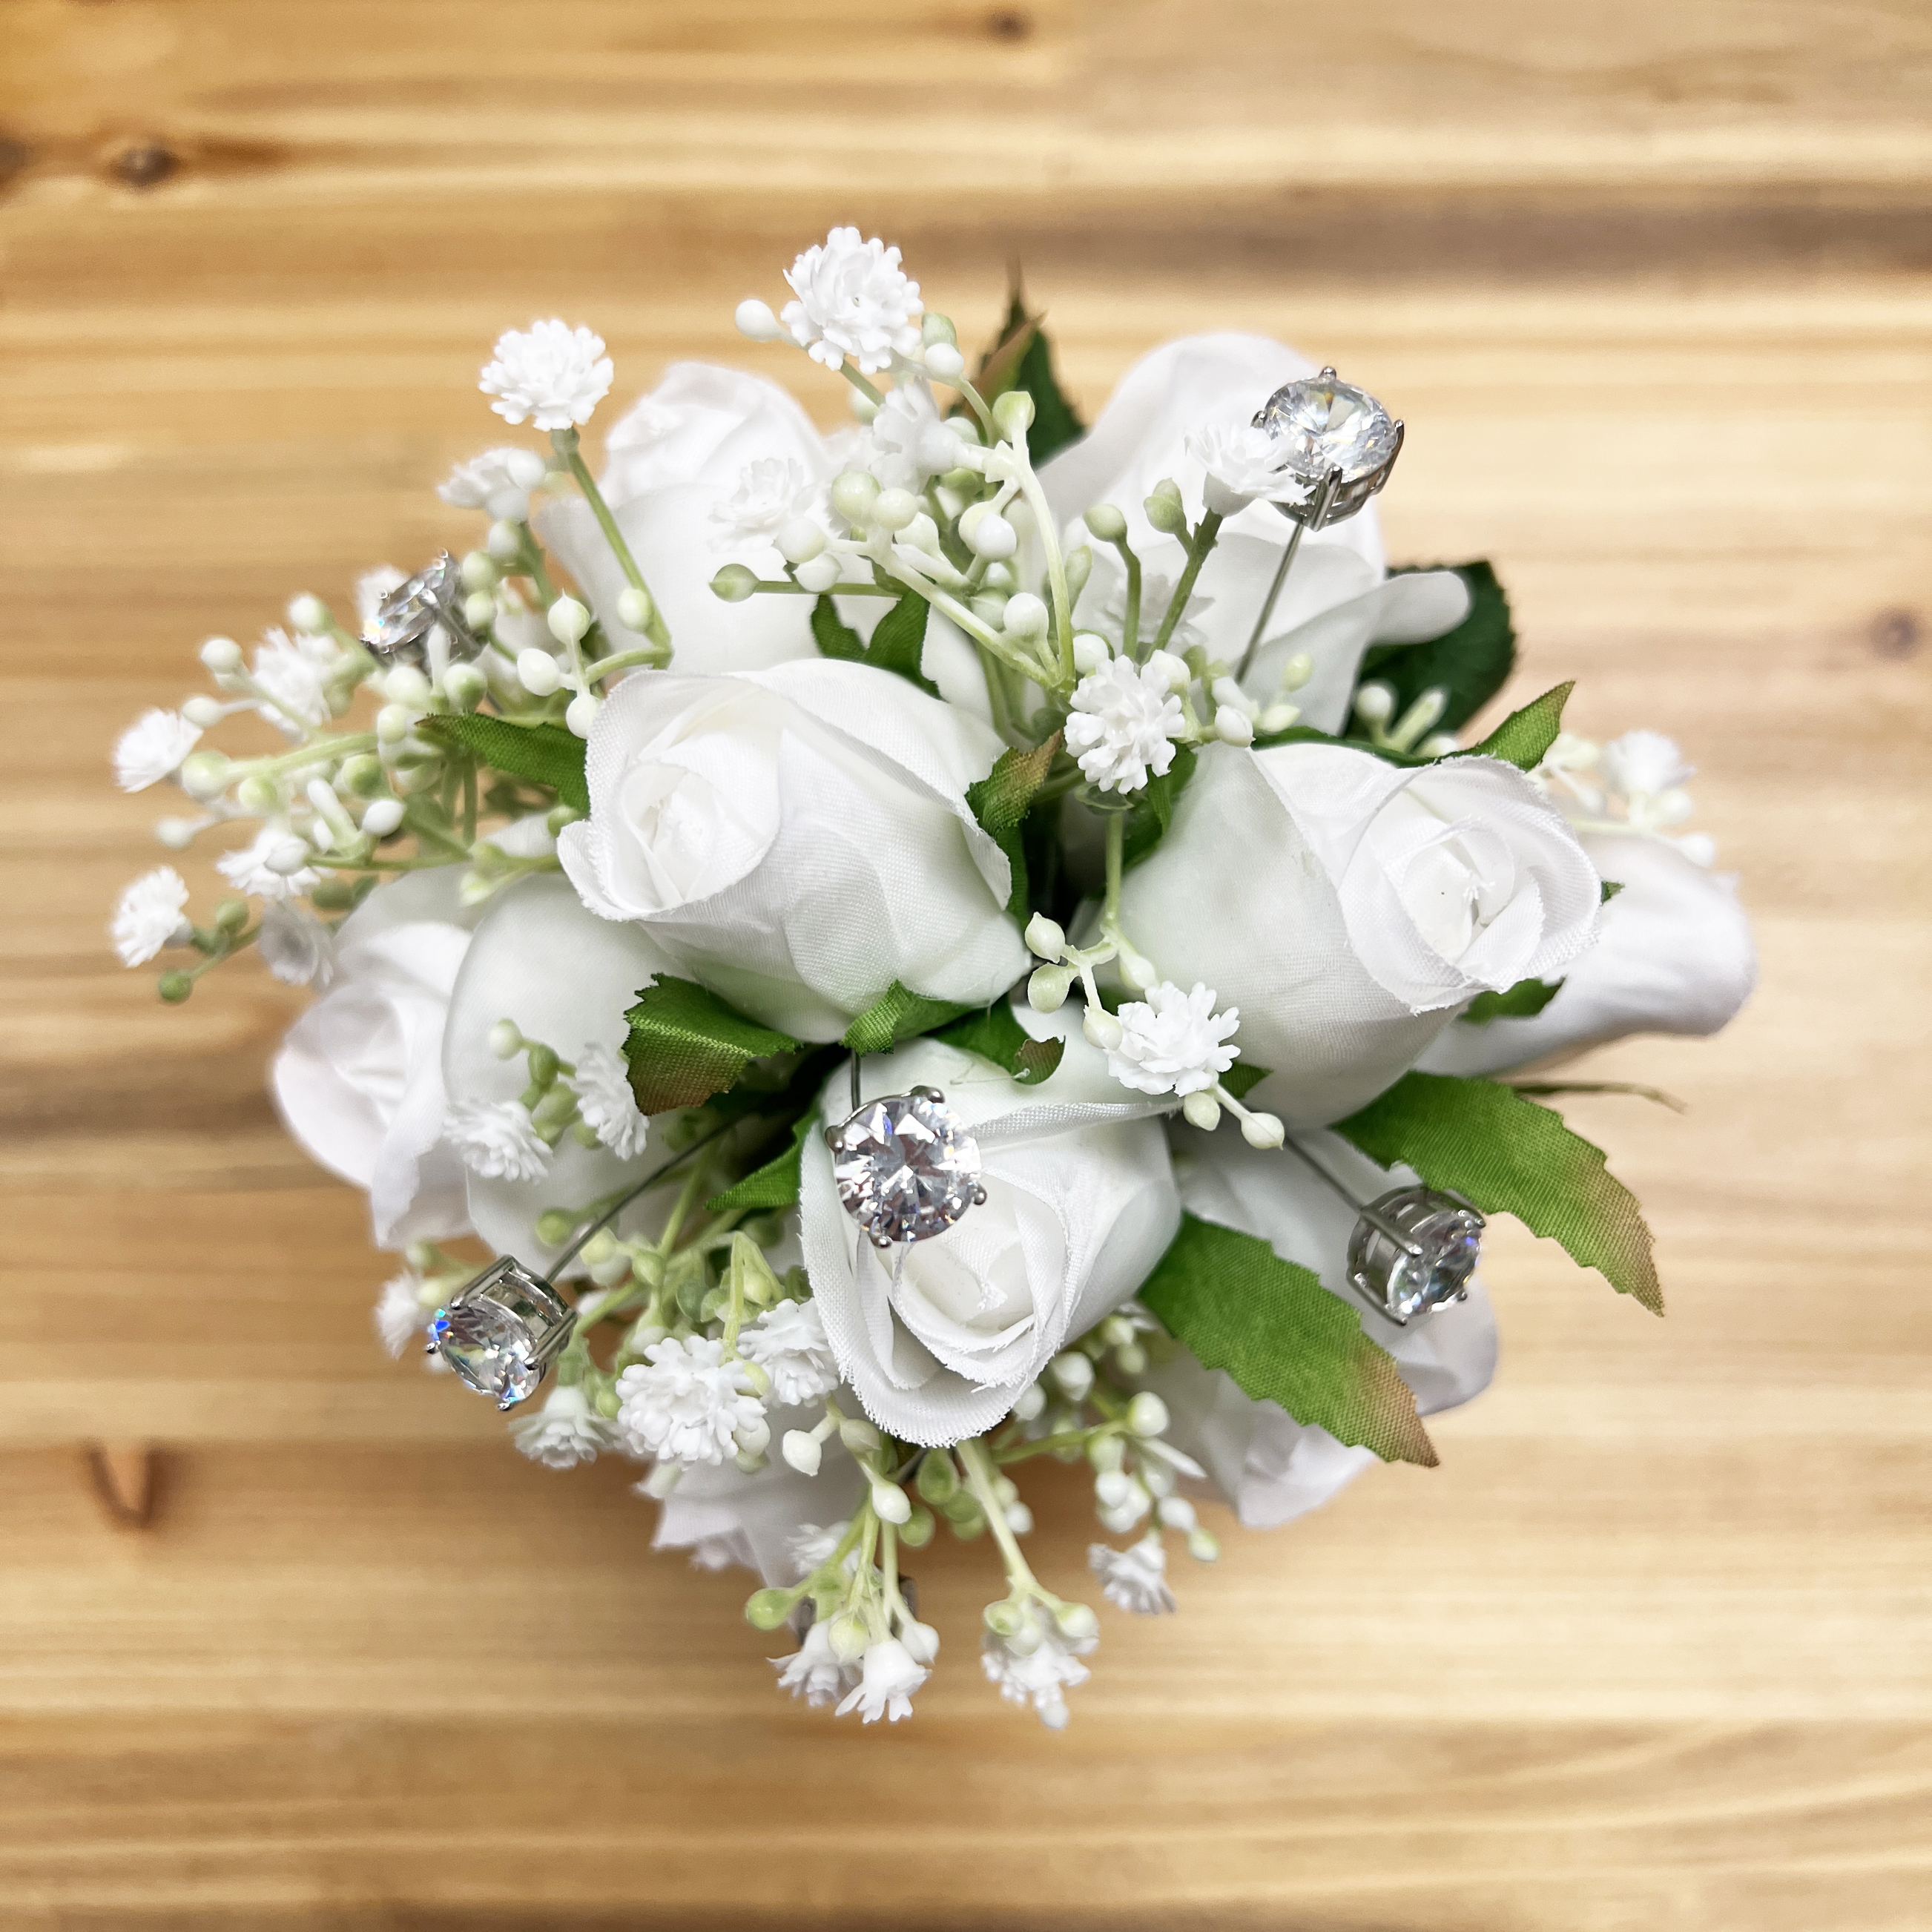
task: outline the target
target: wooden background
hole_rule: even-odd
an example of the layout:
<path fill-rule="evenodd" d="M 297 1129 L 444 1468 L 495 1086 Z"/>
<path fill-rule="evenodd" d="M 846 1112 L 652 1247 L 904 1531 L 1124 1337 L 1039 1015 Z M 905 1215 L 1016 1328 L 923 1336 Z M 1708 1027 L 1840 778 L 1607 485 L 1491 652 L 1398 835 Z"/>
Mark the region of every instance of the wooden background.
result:
<path fill-rule="evenodd" d="M 0 1920 L 8 1926 L 1266 1926 L 1305 1932 L 1901 1931 L 1932 1924 L 1932 1334 L 1926 1292 L 1927 647 L 1932 606 L 1932 20 L 1920 0 L 0 0 L 0 638 L 4 638 L 4 1361 L 0 1361 Z M 250 968 L 206 982 L 187 1010 L 111 959 L 102 926 L 155 808 L 110 788 L 107 751 L 136 709 L 191 688 L 192 650 L 380 560 L 411 566 L 464 529 L 431 494 L 448 464 L 493 439 L 472 374 L 499 328 L 560 311 L 608 336 L 629 393 L 668 358 L 749 359 L 729 327 L 741 294 L 779 294 L 778 272 L 834 219 L 902 243 L 928 298 L 976 338 L 1020 258 L 1089 409 L 1136 352 L 1166 335 L 1217 326 L 1277 332 L 1386 398 L 1410 425 L 1384 504 L 1399 559 L 1495 558 L 1516 598 L 1526 648 L 1516 694 L 1581 678 L 1574 722 L 1603 735 L 1640 724 L 1673 733 L 1700 764 L 1699 820 L 1744 874 L 1764 984 L 1739 1024 L 1714 1043 L 1634 1040 L 1603 1055 L 1602 1076 L 1656 1082 L 1688 1098 L 1688 1118 L 1616 1100 L 1575 1109 L 1650 1207 L 1672 1302 L 1656 1323 L 1544 1245 L 1495 1241 L 1506 1357 L 1492 1393 L 1438 1429 L 1444 1466 L 1374 1472 L 1328 1511 L 1181 1576 L 1183 1613 L 1156 1626 L 1113 1616 L 1068 1735 L 999 1706 L 974 1666 L 982 1552 L 953 1549 L 919 1564 L 944 1665 L 910 1724 L 862 1732 L 780 1701 L 738 1580 L 647 1553 L 651 1515 L 621 1466 L 560 1477 L 518 1458 L 484 1405 L 376 1348 L 367 1309 L 381 1274 L 356 1198 L 309 1168 L 278 1130 L 261 1072 L 295 1001 Z M 78 1444 L 160 1444 L 161 1496 L 145 1532 L 113 1528 L 90 1494 Z M 1078 1577 L 1090 1531 L 1073 1483 L 1037 1498 L 1037 1561 Z M 839 400 L 766 351 L 828 419 Z"/>

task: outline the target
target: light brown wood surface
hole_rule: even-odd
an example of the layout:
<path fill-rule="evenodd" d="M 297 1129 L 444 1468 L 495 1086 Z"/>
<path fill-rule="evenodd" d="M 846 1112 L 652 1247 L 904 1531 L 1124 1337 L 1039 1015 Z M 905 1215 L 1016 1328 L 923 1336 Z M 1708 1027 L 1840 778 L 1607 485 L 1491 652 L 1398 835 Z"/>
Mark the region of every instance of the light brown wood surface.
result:
<path fill-rule="evenodd" d="M 1306 1932 L 1904 1932 L 1932 1924 L 1932 1360 L 1925 1223 L 1932 609 L 1932 23 L 1923 6 L 1660 0 L 0 0 L 0 639 L 4 640 L 5 1348 L 0 1363 L 0 1924 L 62 1926 L 1269 1926 Z M 191 688 L 201 637 L 276 620 L 293 590 L 340 595 L 379 560 L 412 564 L 466 527 L 431 494 L 448 463 L 492 440 L 473 370 L 500 328 L 538 312 L 592 320 L 610 340 L 621 389 L 704 353 L 795 380 L 828 420 L 838 400 L 799 362 L 747 346 L 729 326 L 830 220 L 852 219 L 902 243 L 928 298 L 976 338 L 994 320 L 1010 256 L 1051 319 L 1061 363 L 1090 410 L 1134 354 L 1167 334 L 1220 326 L 1284 335 L 1384 397 L 1408 420 L 1409 446 L 1384 502 L 1392 553 L 1412 560 L 1489 555 L 1516 600 L 1520 694 L 1582 680 L 1572 716 L 1599 734 L 1648 724 L 1679 736 L 1700 767 L 1698 820 L 1741 871 L 1763 954 L 1762 988 L 1736 1027 L 1711 1043 L 1634 1040 L 1599 1056 L 1603 1077 L 1656 1082 L 1691 1103 L 1688 1118 L 1616 1099 L 1573 1109 L 1648 1205 L 1671 1304 L 1662 1323 L 1508 1232 L 1489 1266 L 1505 1358 L 1494 1390 L 1436 1429 L 1443 1466 L 1374 1471 L 1330 1509 L 1180 1576 L 1182 1614 L 1158 1624 L 1113 1616 L 1066 1736 L 998 1705 L 971 1654 L 987 1559 L 956 1547 L 918 1565 L 946 1643 L 910 1724 L 862 1731 L 782 1702 L 740 1582 L 648 1551 L 652 1510 L 618 1468 L 536 1470 L 485 1406 L 377 1349 L 367 1312 L 382 1265 L 358 1200 L 316 1173 L 280 1134 L 261 1072 L 293 998 L 250 968 L 207 982 L 185 1010 L 108 954 L 102 926 L 155 808 L 111 789 L 106 754 L 140 706 Z M 152 1526 L 116 1528 L 90 1491 L 80 1444 L 160 1447 Z M 1074 1578 L 1091 1530 L 1078 1484 L 1048 1484 L 1036 1561 Z"/>

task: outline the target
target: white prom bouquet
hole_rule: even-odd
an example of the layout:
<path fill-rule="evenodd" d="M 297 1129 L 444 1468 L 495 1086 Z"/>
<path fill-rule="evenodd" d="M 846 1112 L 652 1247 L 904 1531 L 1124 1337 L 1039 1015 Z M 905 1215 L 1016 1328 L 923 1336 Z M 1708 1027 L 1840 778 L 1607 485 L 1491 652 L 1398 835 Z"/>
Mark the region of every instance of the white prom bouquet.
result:
<path fill-rule="evenodd" d="M 275 1059 L 272 1084 L 289 1128 L 322 1165 L 368 1191 L 376 1242 L 402 1257 L 375 1312 L 380 1334 L 500 1402 L 521 1451 L 558 1470 L 609 1454 L 638 1460 L 663 1545 L 758 1571 L 750 1622 L 788 1635 L 782 1685 L 866 1720 L 907 1716 L 939 1652 L 904 1563 L 940 1531 L 986 1542 L 998 1576 L 979 1638 L 986 1676 L 1058 1727 L 1100 1638 L 1095 1609 L 1028 1561 L 1025 1465 L 1043 1456 L 1089 1470 L 1100 1526 L 1090 1587 L 1124 1611 L 1172 1610 L 1172 1556 L 1216 1556 L 1198 1500 L 1268 1526 L 1320 1505 L 1375 1459 L 1435 1462 L 1424 1419 L 1481 1390 L 1497 1345 L 1476 1264 L 1486 1218 L 1510 1214 L 1654 1312 L 1661 1297 L 1637 1204 L 1546 1102 L 1582 1083 L 1549 1071 L 1592 1045 L 1636 1030 L 1713 1031 L 1750 988 L 1749 931 L 1690 811 L 1677 748 L 1642 729 L 1600 746 L 1562 730 L 1563 686 L 1465 741 L 1514 658 L 1507 604 L 1488 566 L 1389 570 L 1371 502 L 1396 464 L 1403 431 L 1373 398 L 1270 340 L 1227 333 L 1171 342 L 1138 362 L 1085 430 L 1056 385 L 1048 342 L 1017 296 L 999 341 L 970 362 L 890 248 L 845 227 L 797 258 L 782 311 L 747 300 L 736 322 L 752 342 L 798 348 L 847 386 L 855 423 L 824 436 L 779 386 L 731 369 L 680 364 L 609 430 L 600 478 L 579 443 L 614 374 L 595 334 L 550 320 L 502 337 L 481 380 L 499 416 L 536 434 L 461 464 L 440 494 L 482 520 L 475 548 L 362 579 L 352 623 L 309 594 L 251 651 L 218 637 L 200 652 L 215 689 L 140 719 L 115 753 L 128 790 L 171 781 L 190 803 L 158 832 L 176 850 L 212 835 L 231 891 L 198 923 L 172 866 L 129 886 L 112 930 L 128 966 L 161 958 L 166 1001 L 246 950 L 316 995 Z"/>

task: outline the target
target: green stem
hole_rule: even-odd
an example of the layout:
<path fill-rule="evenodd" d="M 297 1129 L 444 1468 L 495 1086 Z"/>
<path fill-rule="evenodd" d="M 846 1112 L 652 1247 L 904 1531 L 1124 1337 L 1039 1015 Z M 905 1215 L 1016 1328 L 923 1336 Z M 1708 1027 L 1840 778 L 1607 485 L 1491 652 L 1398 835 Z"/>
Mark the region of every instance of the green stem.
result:
<path fill-rule="evenodd" d="M 1119 916 L 1124 868 L 1124 851 L 1126 814 L 1117 812 L 1108 814 L 1106 836 L 1106 894 L 1103 912 L 1103 926 L 1110 929 L 1117 926 Z"/>
<path fill-rule="evenodd" d="M 1123 560 L 1126 577 L 1123 635 L 1124 648 L 1128 656 L 1138 663 L 1144 659 L 1139 632 L 1142 584 L 1142 562 L 1124 536 L 1112 545 Z"/>
<path fill-rule="evenodd" d="M 998 433 L 990 408 L 970 380 L 962 375 L 952 386 L 967 401 L 974 412 L 984 432 L 991 440 L 998 440 Z"/>
<path fill-rule="evenodd" d="M 1022 1553 L 997 1497 L 998 1472 L 984 1440 L 976 1437 L 964 1439 L 955 1446 L 970 1490 L 980 1505 L 1001 1552 L 1010 1580 L 1016 1588 L 1040 1594 L 1040 1586 Z"/>
<path fill-rule="evenodd" d="M 313 765 L 320 766 L 377 748 L 376 734 L 368 732 L 320 740 L 282 754 L 236 761 L 231 770 L 243 776 L 262 775 Z"/>
<path fill-rule="evenodd" d="M 1220 514 L 1209 510 L 1204 512 L 1190 539 L 1189 560 L 1166 612 L 1152 650 L 1164 649 L 1180 621 L 1207 556 L 1214 547 L 1222 519 Z"/>
<path fill-rule="evenodd" d="M 573 428 L 552 431 L 552 446 L 566 460 L 580 490 L 589 503 L 628 584 L 651 601 L 651 616 L 645 627 L 645 634 L 666 654 L 671 650 L 670 638 L 656 602 L 604 498 L 581 455 L 578 433 Z"/>
<path fill-rule="evenodd" d="M 902 592 L 884 586 L 865 582 L 838 582 L 824 592 L 813 591 L 797 583 L 787 580 L 755 580 L 753 590 L 757 592 L 796 595 L 816 597 L 819 596 L 869 596 L 896 598 Z"/>
<path fill-rule="evenodd" d="M 852 368 L 848 362 L 841 362 L 840 372 L 854 388 L 876 406 L 882 406 L 886 400 L 885 395 L 866 377 Z"/>
<path fill-rule="evenodd" d="M 1020 491 L 1032 509 L 1046 554 L 1057 634 L 1061 688 L 1070 691 L 1076 682 L 1072 607 L 1058 533 L 1050 506 L 1029 459 L 1023 440 L 1012 446 L 1021 467 Z"/>

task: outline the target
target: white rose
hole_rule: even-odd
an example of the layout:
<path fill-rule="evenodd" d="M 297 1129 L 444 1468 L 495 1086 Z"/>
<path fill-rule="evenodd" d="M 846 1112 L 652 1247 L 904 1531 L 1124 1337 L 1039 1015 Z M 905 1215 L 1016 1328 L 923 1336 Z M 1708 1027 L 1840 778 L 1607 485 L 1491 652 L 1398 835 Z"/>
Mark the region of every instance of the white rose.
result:
<path fill-rule="evenodd" d="M 455 1236 L 470 1231 L 462 1166 L 440 1136 L 446 1106 L 440 1054 L 449 995 L 470 940 L 474 916 L 458 906 L 460 866 L 411 874 L 380 887 L 344 923 L 336 939 L 336 974 L 330 989 L 294 1023 L 272 1066 L 272 1089 L 288 1130 L 320 1166 L 369 1192 L 375 1240 L 382 1246 Z"/>
<path fill-rule="evenodd" d="M 1298 744 L 1258 752 L 1222 746 L 1207 748 L 1162 844 L 1124 881 L 1122 921 L 1136 944 L 1178 984 L 1202 980 L 1242 1015 L 1238 1040 L 1244 1060 L 1270 1070 L 1255 1101 L 1295 1125 L 1322 1124 L 1354 1112 L 1409 1068 L 1471 996 L 1564 964 L 1591 942 L 1600 894 L 1594 872 L 1564 821 L 1515 769 L 1485 758 L 1406 769 L 1346 748 Z"/>
<path fill-rule="evenodd" d="M 1316 375 L 1316 368 L 1292 348 L 1259 336 L 1222 332 L 1179 339 L 1154 350 L 1126 371 L 1088 434 L 1042 466 L 1042 485 L 1071 543 L 1088 543 L 1095 556 L 1093 577 L 1078 608 L 1083 621 L 1119 600 L 1124 572 L 1110 547 L 1093 542 L 1078 520 L 1096 502 L 1110 502 L 1123 512 L 1150 583 L 1174 586 L 1185 563 L 1181 542 L 1153 530 L 1142 506 L 1157 483 L 1172 478 L 1192 514 L 1202 505 L 1205 470 L 1188 440 L 1208 424 L 1248 421 L 1282 384 Z M 1376 509 L 1372 502 L 1353 518 L 1306 536 L 1249 672 L 1245 688 L 1263 704 L 1273 700 L 1288 659 L 1304 651 L 1314 660 L 1314 676 L 1292 697 L 1306 723 L 1330 732 L 1342 727 L 1363 650 L 1372 643 L 1412 643 L 1442 635 L 1468 614 L 1468 591 L 1449 571 L 1388 576 Z M 1201 574 L 1186 621 L 1213 657 L 1239 664 L 1294 526 L 1271 504 L 1258 500 L 1226 520 Z"/>
<path fill-rule="evenodd" d="M 628 1032 L 625 1016 L 639 993 L 669 962 L 640 928 L 614 925 L 587 912 L 566 878 L 542 874 L 508 886 L 488 904 L 454 982 L 442 1040 L 442 1079 L 449 1102 L 515 1101 L 529 1084 L 525 1055 L 500 1060 L 490 1049 L 489 1034 L 499 1020 L 511 1019 L 527 1040 L 542 1042 L 572 1064 L 593 1043 L 621 1052 Z M 623 1160 L 603 1144 L 586 1148 L 567 1132 L 551 1154 L 545 1176 L 532 1182 L 464 1172 L 470 1220 L 492 1249 L 544 1269 L 560 1250 L 537 1240 L 534 1222 L 547 1208 L 577 1208 L 616 1193 L 651 1174 L 675 1152 L 654 1133 L 637 1157 Z"/>
<path fill-rule="evenodd" d="M 1392 1356 L 1425 1417 L 1468 1401 L 1487 1386 L 1496 1366 L 1498 1337 L 1492 1311 L 1480 1282 L 1472 1282 L 1468 1299 L 1403 1328 L 1370 1309 L 1347 1287 L 1344 1264 L 1355 1213 L 1289 1154 L 1253 1150 L 1226 1131 L 1210 1136 L 1179 1124 L 1172 1130 L 1184 1202 L 1201 1217 L 1267 1240 L 1280 1258 L 1308 1267 L 1360 1317 L 1365 1332 Z M 1376 1459 L 1369 1449 L 1342 1444 L 1322 1427 L 1298 1424 L 1275 1402 L 1248 1397 L 1224 1371 L 1208 1371 L 1184 1350 L 1153 1366 L 1142 1381 L 1164 1399 L 1172 1419 L 1166 1439 L 1205 1467 L 1213 1486 L 1246 1527 L 1270 1527 L 1320 1506 Z M 1406 1168 L 1384 1172 L 1335 1136 L 1319 1133 L 1306 1137 L 1313 1155 L 1366 1199 L 1414 1179 Z"/>
<path fill-rule="evenodd" d="M 1036 1036 L 1056 1031 L 1067 1041 L 1062 1067 L 1039 1088 L 1022 1088 L 988 1062 L 928 1039 L 865 1063 L 865 1091 L 876 1096 L 929 1084 L 942 1090 L 956 1118 L 980 1136 L 986 1200 L 943 1234 L 886 1255 L 875 1250 L 838 1200 L 829 1150 L 816 1133 L 804 1147 L 800 1204 L 802 1241 L 813 1292 L 841 1371 L 872 1420 L 903 1441 L 946 1444 L 993 1426 L 1064 1347 L 1132 1294 L 1164 1251 L 1178 1225 L 1179 1206 L 1156 1101 L 1124 1106 L 1100 1052 L 1070 1031 L 1064 1014 L 1048 1021 L 1028 1012 L 1021 1017 Z M 826 1089 L 825 1120 L 844 1118 L 848 1094 L 843 1072 Z"/>
<path fill-rule="evenodd" d="M 726 605 L 710 592 L 710 581 L 722 564 L 737 560 L 775 577 L 782 567 L 772 539 L 799 493 L 819 490 L 835 471 L 823 440 L 796 401 L 771 382 L 722 368 L 687 362 L 671 366 L 658 389 L 638 402 L 610 432 L 602 488 L 670 630 L 680 672 L 756 669 L 815 654 L 810 598 L 771 595 Z M 643 641 L 617 622 L 617 603 L 627 582 L 588 505 L 578 497 L 560 496 L 537 514 L 536 532 L 576 579 L 610 638 L 627 649 Z"/>
<path fill-rule="evenodd" d="M 1624 833 L 1582 833 L 1579 842 L 1603 878 L 1619 882 L 1624 889 L 1601 908 L 1597 945 L 1563 970 L 1562 988 L 1541 1012 L 1528 1018 L 1498 1018 L 1481 1025 L 1454 1024 L 1439 1035 L 1420 1063 L 1426 1070 L 1461 1075 L 1483 1075 L 1565 1054 L 1634 1032 L 1709 1035 L 1728 1024 L 1755 986 L 1756 964 L 1750 930 L 1731 875 L 1713 874 L 1663 840 Z"/>
<path fill-rule="evenodd" d="M 1011 884 L 1008 860 L 972 817 L 964 792 L 988 771 L 1003 746 L 992 729 L 892 674 L 849 662 L 814 659 L 754 674 L 710 679 L 656 673 L 626 680 L 600 712 L 589 742 L 586 773 L 592 812 L 560 839 L 563 866 L 588 906 L 608 920 L 638 921 L 684 976 L 698 980 L 746 1013 L 807 1040 L 833 1040 L 897 981 L 920 994 L 971 1004 L 987 1002 L 1008 988 L 1028 962 L 1017 928 L 1004 910 Z"/>

